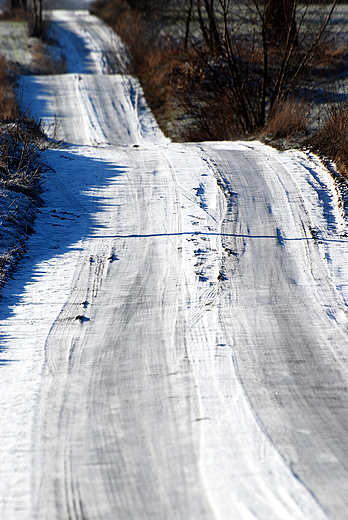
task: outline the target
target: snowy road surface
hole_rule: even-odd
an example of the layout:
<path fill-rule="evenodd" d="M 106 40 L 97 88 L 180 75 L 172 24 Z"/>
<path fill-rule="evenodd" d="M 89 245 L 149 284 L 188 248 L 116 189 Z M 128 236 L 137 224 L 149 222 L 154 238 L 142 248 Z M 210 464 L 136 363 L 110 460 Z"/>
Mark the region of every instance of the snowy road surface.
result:
<path fill-rule="evenodd" d="M 51 169 L 45 186 L 44 201 L 24 264 L 6 288 L 1 308 L 0 494 L 0 518 L 6 520 L 252 520 L 346 520 L 348 516 L 347 312 L 348 282 L 347 232 L 332 179 L 315 158 L 300 152 L 281 153 L 257 143 L 172 144 L 163 137 L 145 103 L 137 80 L 124 73 L 124 52 L 118 38 L 87 12 L 55 11 L 54 28 L 67 52 L 69 71 L 66 75 L 23 78 L 24 102 L 49 125 L 59 117 L 58 136 L 69 144 L 45 153 Z"/>

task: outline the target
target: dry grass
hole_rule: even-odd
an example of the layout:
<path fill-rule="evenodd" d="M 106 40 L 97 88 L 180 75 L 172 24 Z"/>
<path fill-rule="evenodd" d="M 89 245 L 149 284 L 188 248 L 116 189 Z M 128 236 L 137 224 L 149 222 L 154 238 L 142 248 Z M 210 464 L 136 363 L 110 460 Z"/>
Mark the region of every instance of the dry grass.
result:
<path fill-rule="evenodd" d="M 33 73 L 37 74 L 41 74 L 46 75 L 63 74 L 67 72 L 67 66 L 65 57 L 62 55 L 54 56 L 52 52 L 50 52 L 50 46 L 41 41 L 36 41 L 33 48 L 33 55 L 31 68 L 33 69 Z"/>
<path fill-rule="evenodd" d="M 335 163 L 338 170 L 348 180 L 348 103 L 333 103 L 328 110 L 327 117 L 316 134 L 308 140 L 306 144 L 315 152 L 325 159 L 330 160 Z"/>
<path fill-rule="evenodd" d="M 0 288 L 2 288 L 6 283 L 10 274 L 14 271 L 15 267 L 18 263 L 25 253 L 25 248 L 24 243 L 23 245 L 16 247 L 10 249 L 0 254 Z"/>
<path fill-rule="evenodd" d="M 11 72 L 10 66 L 2 56 L 0 56 L 0 119 L 14 117 L 16 113 L 17 109 L 17 104 L 15 91 L 14 86 L 14 80 L 13 76 Z"/>
<path fill-rule="evenodd" d="M 308 135 L 310 124 L 308 103 L 304 102 L 303 100 L 289 99 L 277 107 L 272 113 L 267 123 L 266 132 L 267 137 L 276 139 L 283 138 L 293 138 Z"/>
<path fill-rule="evenodd" d="M 0 16 L 0 20 L 5 21 L 13 21 L 20 22 L 27 21 L 28 19 L 28 12 L 21 8 L 17 8 L 19 9 L 8 9 L 3 10 Z"/>
<path fill-rule="evenodd" d="M 347 52 L 345 43 L 327 36 L 320 41 L 317 48 L 312 62 L 312 66 L 317 68 L 321 70 L 325 69 L 326 71 L 331 70 L 338 71 L 346 67 Z"/>
<path fill-rule="evenodd" d="M 18 116 L 14 119 L 9 119 L 3 120 L 0 124 L 0 186 L 6 189 L 21 192 L 33 197 L 38 195 L 40 191 L 42 172 L 42 165 L 40 158 L 42 151 L 47 145 L 47 139 L 40 124 L 39 124 L 27 114 Z"/>

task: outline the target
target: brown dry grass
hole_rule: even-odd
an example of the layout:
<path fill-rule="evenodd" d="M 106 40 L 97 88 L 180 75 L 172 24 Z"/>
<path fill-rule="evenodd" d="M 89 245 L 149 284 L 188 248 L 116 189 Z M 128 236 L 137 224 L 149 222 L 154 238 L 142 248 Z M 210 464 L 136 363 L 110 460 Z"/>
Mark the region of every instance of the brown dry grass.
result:
<path fill-rule="evenodd" d="M 4 119 L 14 117 L 17 111 L 17 104 L 14 86 L 14 79 L 9 65 L 5 59 L 0 55 L 0 119 Z"/>
<path fill-rule="evenodd" d="M 51 75 L 58 74 L 63 74 L 67 72 L 67 67 L 66 60 L 64 56 L 54 57 L 45 43 L 41 41 L 36 41 L 33 47 L 33 54 L 31 67 L 35 74 Z"/>
<path fill-rule="evenodd" d="M 271 138 L 277 139 L 281 138 L 298 137 L 309 134 L 310 121 L 309 116 L 309 107 L 307 103 L 303 101 L 294 99 L 288 99 L 274 110 L 268 120 L 265 134 Z"/>
<path fill-rule="evenodd" d="M 48 143 L 42 127 L 28 113 L 22 114 L 18 108 L 13 75 L 9 66 L 5 59 L 0 56 L 0 184 L 2 188 L 20 191 L 33 196 L 38 194 L 42 168 L 39 158 L 42 150 Z"/>
<path fill-rule="evenodd" d="M 1 188 L 24 193 L 29 196 L 34 197 L 38 196 L 41 190 L 42 168 L 42 164 L 40 158 L 42 151 L 47 145 L 47 139 L 40 125 L 35 122 L 29 115 L 20 116 L 15 119 L 7 119 L 0 122 L 0 184 Z"/>
<path fill-rule="evenodd" d="M 23 9 L 19 8 L 17 9 L 8 9 L 3 10 L 0 16 L 0 20 L 5 21 L 10 21 L 8 20 L 19 22 L 27 21 L 28 19 L 28 12 Z"/>
<path fill-rule="evenodd" d="M 340 173 L 348 180 L 348 103 L 333 103 L 329 109 L 326 119 L 319 130 L 306 144 L 315 152 L 325 159 L 334 162 Z"/>

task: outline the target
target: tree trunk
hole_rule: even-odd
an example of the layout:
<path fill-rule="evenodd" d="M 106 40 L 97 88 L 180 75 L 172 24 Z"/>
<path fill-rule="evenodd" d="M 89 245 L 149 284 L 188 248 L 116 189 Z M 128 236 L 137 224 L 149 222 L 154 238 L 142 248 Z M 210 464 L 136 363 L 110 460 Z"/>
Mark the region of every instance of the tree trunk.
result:
<path fill-rule="evenodd" d="M 11 0 L 11 9 L 19 9 L 21 6 L 21 1 L 19 0 Z"/>
<path fill-rule="evenodd" d="M 27 8 L 27 0 L 11 0 L 10 4 L 10 8 L 13 10 L 14 9 L 18 9 L 22 8 L 26 10 Z"/>
<path fill-rule="evenodd" d="M 35 23 L 34 31 L 34 35 L 39 37 L 42 36 L 43 18 L 43 1 L 41 0 L 33 0 L 33 8 Z"/>
<path fill-rule="evenodd" d="M 185 52 L 187 50 L 189 34 L 190 24 L 192 16 L 193 0 L 190 0 L 190 4 L 188 10 L 185 27 L 185 31 L 184 48 Z"/>
<path fill-rule="evenodd" d="M 217 26 L 214 8 L 214 0 L 204 0 L 206 12 L 207 12 L 209 23 L 209 31 L 210 35 L 211 47 L 212 51 L 221 54 L 222 50 L 222 47 L 219 32 Z"/>
<path fill-rule="evenodd" d="M 43 26 L 43 0 L 39 0 L 39 29 L 40 33 L 41 33 Z"/>
<path fill-rule="evenodd" d="M 289 37 L 292 44 L 296 36 L 296 23 L 294 13 L 294 9 L 296 0 L 266 0 L 265 7 L 265 23 L 267 44 L 272 47 L 278 47 L 283 48 L 286 44 Z"/>

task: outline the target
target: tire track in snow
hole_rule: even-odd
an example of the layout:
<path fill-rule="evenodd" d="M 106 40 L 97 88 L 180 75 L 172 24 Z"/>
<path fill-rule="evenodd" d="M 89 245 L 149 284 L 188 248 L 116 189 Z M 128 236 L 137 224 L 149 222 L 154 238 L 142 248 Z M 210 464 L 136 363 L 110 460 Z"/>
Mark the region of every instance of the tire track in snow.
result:
<path fill-rule="evenodd" d="M 295 452 L 307 446 L 280 429 L 290 424 L 277 398 L 258 373 L 258 345 L 250 328 L 250 319 L 260 331 L 264 316 L 242 302 L 246 294 L 253 294 L 260 277 L 264 276 L 256 291 L 261 305 L 277 298 L 277 288 L 271 277 L 283 280 L 279 270 L 255 272 L 249 256 L 249 234 L 274 244 L 277 261 L 281 264 L 288 251 L 286 225 L 270 218 L 277 205 L 268 192 L 255 191 L 249 174 L 223 157 L 225 171 L 236 172 L 247 201 L 255 210 L 250 223 L 244 217 L 238 193 L 232 202 L 229 225 L 234 231 L 222 239 L 233 265 L 228 273 L 230 294 L 222 293 L 219 279 L 222 252 L 221 233 L 224 205 L 209 159 L 218 157 L 204 144 L 207 154 L 195 145 L 168 145 L 144 105 L 138 83 L 131 78 L 105 74 L 104 50 L 98 51 L 101 24 L 88 16 L 64 13 L 69 31 L 76 32 L 80 43 L 71 74 L 58 77 L 24 79 L 28 91 L 36 92 L 32 113 L 50 123 L 56 113 L 63 116 L 61 131 L 79 145 L 101 143 L 100 147 L 80 147 L 78 152 L 98 162 L 109 162 L 117 172 L 100 178 L 90 192 L 100 209 L 78 244 L 83 265 L 76 265 L 75 284 L 58 319 L 54 324 L 46 342 L 47 362 L 44 369 L 38 407 L 33 458 L 32 520 L 78 519 L 113 520 L 148 519 L 239 520 L 325 520 L 326 514 L 289 466 Z M 296 246 L 307 260 L 315 257 L 307 240 Z M 310 285 L 313 276 L 295 275 L 297 284 Z M 285 308 L 279 306 L 278 316 L 290 327 Z M 285 366 L 274 342 L 274 350 L 281 368 Z M 271 385 L 273 365 L 259 364 L 263 370 L 269 369 Z M 303 473 L 302 480 L 311 490 L 313 482 Z M 306 469 L 306 465 L 294 459 L 300 471 Z M 81 180 L 92 172 L 77 172 Z M 226 237 L 237 229 L 240 236 Z M 269 257 L 264 253 L 264 264 L 269 266 Z M 267 344 L 261 344 L 263 354 L 267 354 Z M 101 46 L 106 45 L 105 36 L 100 36 Z M 140 148 L 123 146 L 136 143 Z M 269 420 L 269 409 L 276 413 Z"/>
<path fill-rule="evenodd" d="M 272 520 L 286 519 L 309 520 L 327 519 L 326 515 L 306 487 L 300 482 L 277 449 L 256 416 L 239 378 L 236 364 L 235 343 L 229 329 L 234 327 L 227 313 L 231 304 L 226 305 L 226 295 L 217 282 L 220 264 L 216 265 L 215 273 L 210 275 L 207 282 L 200 282 L 199 277 L 193 278 L 195 249 L 190 243 L 183 247 L 190 304 L 187 335 L 188 347 L 196 377 L 200 401 L 200 419 L 202 430 L 201 466 L 207 493 L 216 519 L 223 520 L 237 519 Z M 167 147 L 167 153 L 175 170 L 186 217 L 186 230 L 189 226 L 189 216 L 194 212 L 200 222 L 216 227 L 209 247 L 216 251 L 216 258 L 220 260 L 222 249 L 221 239 L 226 240 L 220 226 L 226 227 L 226 219 L 223 220 L 226 205 L 222 204 L 220 190 L 212 173 L 215 169 L 212 162 L 217 154 L 204 144 L 204 151 L 187 145 L 181 148 L 186 150 L 185 156 L 177 154 L 181 147 Z M 197 203 L 193 198 L 189 207 L 185 189 L 193 179 L 196 183 L 205 182 L 209 207 L 197 209 Z M 205 161 L 191 160 L 187 157 L 203 157 Z M 231 278 L 231 283 L 238 285 L 238 276 Z M 186 165 L 190 163 L 190 179 L 187 175 Z M 235 234 L 235 230 L 228 228 L 228 233 Z M 211 217 L 220 214 L 220 219 Z M 233 225 L 238 224 L 233 217 Z M 274 232 L 274 242 L 278 241 Z M 236 213 L 232 207 L 234 218 Z"/>
<path fill-rule="evenodd" d="M 320 247 L 307 231 L 311 224 L 310 213 L 303 206 L 303 196 L 296 183 L 282 164 L 282 156 L 275 151 L 250 150 L 247 145 L 218 145 L 210 153 L 237 194 L 238 220 L 226 221 L 224 228 L 226 242 L 230 234 L 244 236 L 243 248 L 235 249 L 236 259 L 231 267 L 229 258 L 224 259 L 227 278 L 222 316 L 233 350 L 241 381 L 258 419 L 287 464 L 310 491 L 330 518 L 344 519 L 348 508 L 346 491 L 348 463 L 346 455 L 346 442 L 348 401 L 346 392 L 348 377 L 346 365 L 347 321 L 344 305 L 333 285 Z M 276 238 L 276 227 L 281 226 L 284 237 L 284 247 L 279 247 Z M 256 240 L 248 237 L 273 233 L 275 237 L 274 241 Z M 325 209 L 317 205 L 317 223 L 321 222 L 320 214 Z M 259 194 L 258 199 L 251 196 L 255 193 Z"/>
<path fill-rule="evenodd" d="M 195 381 L 186 348 L 184 287 L 178 259 L 182 237 L 178 232 L 181 228 L 180 215 L 177 209 L 178 193 L 168 163 L 162 159 L 162 148 L 146 150 L 123 151 L 133 164 L 115 183 L 101 188 L 99 199 L 127 201 L 115 216 L 106 211 L 99 214 L 95 227 L 95 241 L 92 234 L 85 244 L 85 264 L 70 298 L 47 341 L 47 361 L 43 377 L 36 433 L 35 483 L 35 518 L 51 520 L 61 518 L 121 519 L 165 517 L 169 519 L 192 518 L 213 519 L 200 474 L 199 459 L 201 427 Z M 86 287 L 93 287 L 97 271 L 90 272 L 88 265 L 89 250 L 112 247 L 118 259 L 103 269 L 103 281 L 95 298 L 86 295 Z M 73 318 L 84 298 L 90 299 L 85 320 L 81 322 Z M 116 231 L 123 235 L 139 233 L 137 240 L 109 238 Z M 73 346 L 73 364 L 70 358 Z"/>

